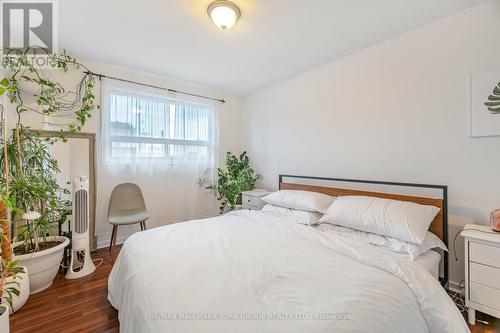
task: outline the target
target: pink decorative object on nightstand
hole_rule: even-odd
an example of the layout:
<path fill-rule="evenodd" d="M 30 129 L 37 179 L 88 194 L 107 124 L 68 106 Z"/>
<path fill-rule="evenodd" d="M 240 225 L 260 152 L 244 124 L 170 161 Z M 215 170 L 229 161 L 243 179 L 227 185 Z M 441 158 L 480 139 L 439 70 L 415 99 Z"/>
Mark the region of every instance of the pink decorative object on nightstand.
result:
<path fill-rule="evenodd" d="M 492 211 L 490 215 L 490 222 L 491 228 L 493 231 L 500 232 L 500 209 L 495 209 L 497 210 Z"/>

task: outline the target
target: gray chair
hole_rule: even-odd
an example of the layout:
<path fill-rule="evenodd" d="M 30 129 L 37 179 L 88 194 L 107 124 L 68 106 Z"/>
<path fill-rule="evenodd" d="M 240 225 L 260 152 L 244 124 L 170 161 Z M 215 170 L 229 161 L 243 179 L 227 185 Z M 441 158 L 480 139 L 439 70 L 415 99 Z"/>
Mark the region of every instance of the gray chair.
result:
<path fill-rule="evenodd" d="M 146 229 L 146 221 L 149 217 L 141 190 L 138 185 L 131 183 L 124 183 L 116 186 L 111 193 L 108 210 L 108 222 L 113 225 L 112 233 L 109 250 L 112 251 L 113 246 L 116 244 L 117 230 L 119 225 L 127 225 L 140 223 L 141 231 Z"/>

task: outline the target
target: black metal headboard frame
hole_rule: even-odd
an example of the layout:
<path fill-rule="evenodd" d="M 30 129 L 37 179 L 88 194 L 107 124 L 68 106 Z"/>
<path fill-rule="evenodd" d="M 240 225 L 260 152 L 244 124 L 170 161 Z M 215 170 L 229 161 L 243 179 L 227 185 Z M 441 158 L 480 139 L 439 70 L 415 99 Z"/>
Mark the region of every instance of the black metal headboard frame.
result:
<path fill-rule="evenodd" d="M 292 178 L 316 180 L 346 182 L 368 184 L 383 185 L 405 187 L 421 188 L 438 189 L 442 191 L 443 211 L 443 241 L 448 248 L 448 189 L 446 185 L 421 184 L 415 183 L 392 182 L 386 181 L 361 180 L 357 179 L 332 178 L 310 176 L 290 175 L 279 174 L 279 185 L 283 182 L 283 178 Z M 448 291 L 449 275 L 449 260 L 447 251 L 443 251 L 443 264 L 444 262 L 443 276 L 440 280 L 442 286 Z"/>

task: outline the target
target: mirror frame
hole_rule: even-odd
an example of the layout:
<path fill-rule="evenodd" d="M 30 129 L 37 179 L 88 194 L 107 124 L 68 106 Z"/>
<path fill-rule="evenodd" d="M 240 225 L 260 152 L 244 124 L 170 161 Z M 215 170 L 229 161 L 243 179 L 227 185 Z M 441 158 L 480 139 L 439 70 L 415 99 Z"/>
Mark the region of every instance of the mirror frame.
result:
<path fill-rule="evenodd" d="M 89 146 L 89 210 L 89 229 L 90 247 L 90 251 L 95 251 L 97 248 L 97 240 L 95 235 L 96 219 L 96 185 L 95 154 L 95 139 L 96 135 L 95 133 L 77 132 L 65 132 L 63 136 L 71 140 L 71 138 L 78 139 L 84 139 L 88 140 Z M 32 131 L 38 133 L 42 137 L 60 137 L 62 133 L 60 131 L 40 130 L 33 129 Z"/>

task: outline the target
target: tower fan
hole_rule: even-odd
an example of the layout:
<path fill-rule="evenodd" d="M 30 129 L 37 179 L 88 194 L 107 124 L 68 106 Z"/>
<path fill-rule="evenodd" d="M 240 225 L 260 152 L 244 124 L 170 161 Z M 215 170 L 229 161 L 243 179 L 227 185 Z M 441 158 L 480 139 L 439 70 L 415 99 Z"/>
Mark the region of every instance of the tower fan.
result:
<path fill-rule="evenodd" d="M 74 179 L 73 186 L 73 218 L 71 221 L 72 238 L 70 266 L 65 276 L 68 279 L 74 279 L 82 277 L 94 272 L 96 268 L 90 255 L 89 240 L 89 199 L 88 182 L 86 177 L 81 176 Z"/>

